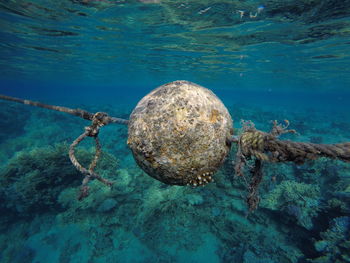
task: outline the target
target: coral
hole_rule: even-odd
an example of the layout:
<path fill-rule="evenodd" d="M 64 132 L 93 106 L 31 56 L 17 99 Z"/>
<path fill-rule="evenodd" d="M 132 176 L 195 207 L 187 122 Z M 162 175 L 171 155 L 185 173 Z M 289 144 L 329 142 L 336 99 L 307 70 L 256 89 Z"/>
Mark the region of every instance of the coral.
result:
<path fill-rule="evenodd" d="M 76 187 L 70 187 L 63 190 L 58 197 L 58 203 L 66 210 L 59 215 L 60 223 L 77 223 L 87 218 L 91 218 L 91 214 L 105 212 L 103 223 L 105 225 L 112 225 L 123 220 L 130 221 L 129 214 L 137 212 L 132 208 L 136 206 L 135 201 L 134 203 L 135 198 L 132 192 L 137 188 L 134 183 L 143 178 L 149 178 L 139 176 L 140 171 L 136 172 L 131 173 L 125 169 L 116 170 L 116 166 L 112 166 L 104 168 L 108 169 L 100 173 L 105 177 L 110 178 L 115 182 L 111 188 L 107 187 L 103 187 L 96 181 L 90 182 L 90 191 L 94 193 L 79 202 L 76 197 L 77 191 Z M 104 162 L 105 158 L 102 158 L 101 162 Z M 112 159 L 110 163 L 114 162 Z M 143 188 L 140 186 L 139 190 Z"/>
<path fill-rule="evenodd" d="M 53 147 L 49 147 L 35 148 L 29 152 L 20 152 L 10 160 L 7 166 L 2 170 L 0 180 L 2 199 L 3 208 L 21 215 L 29 215 L 32 213 L 46 212 L 52 210 L 59 210 L 62 206 L 57 200 L 60 193 L 67 187 L 76 186 L 80 185 L 81 176 L 72 165 L 68 156 L 68 146 L 65 144 L 58 144 Z M 116 167 L 116 160 L 108 154 L 104 154 L 100 166 L 108 172 L 107 168 Z M 87 150 L 81 150 L 77 152 L 80 160 L 81 158 L 82 163 L 88 163 L 92 156 Z"/>
<path fill-rule="evenodd" d="M 132 177 L 127 169 L 118 169 L 116 172 L 117 175 L 116 176 L 118 179 L 118 183 L 114 185 L 114 188 L 119 192 L 125 194 L 134 190 L 133 183 L 134 183 L 133 179 L 135 179 Z"/>
<path fill-rule="evenodd" d="M 246 263 L 275 263 L 275 261 L 269 258 L 261 258 L 261 257 L 256 255 L 256 254 L 249 250 L 248 250 L 244 253 L 243 258 L 243 262 Z"/>
<path fill-rule="evenodd" d="M 299 225 L 308 229 L 312 229 L 312 218 L 316 216 L 318 212 L 319 201 L 321 197 L 319 187 L 315 185 L 300 183 L 294 181 L 286 180 L 281 183 L 273 190 L 263 197 L 261 204 L 262 207 L 275 211 L 278 211 L 291 217 L 295 219 Z"/>
<path fill-rule="evenodd" d="M 41 109 L 25 108 L 26 110 L 16 114 L 7 116 L 6 114 L 5 117 L 13 122 L 6 124 L 0 124 L 1 129 L 7 133 L 6 140 L 1 141 L 1 134 L 0 137 L 1 147 L 0 156 L 0 160 L 2 163 L 7 162 L 11 157 L 12 159 L 14 153 L 22 151 L 30 151 L 37 147 L 45 147 L 48 145 L 53 145 L 60 142 L 67 142 L 71 143 L 74 139 L 74 135 L 81 131 L 81 127 L 85 122 L 79 119 L 74 119 L 61 113 L 49 112 Z M 13 121 L 13 116 L 16 116 L 16 121 Z M 22 115 L 26 119 L 22 121 Z M 11 128 L 10 132 L 6 130 Z M 18 135 L 15 137 L 11 136 L 13 135 Z"/>
<path fill-rule="evenodd" d="M 350 216 L 341 216 L 343 217 L 338 217 L 331 220 L 330 226 L 326 231 L 321 233 L 321 240 L 317 240 L 314 244 L 315 248 L 318 252 L 322 253 L 322 256 L 316 259 L 314 262 L 334 262 L 338 263 L 343 262 L 350 262 L 350 257 L 349 253 L 350 249 L 350 233 L 349 235 L 350 227 Z"/>
<path fill-rule="evenodd" d="M 115 199 L 111 198 L 109 198 L 107 199 L 101 203 L 97 209 L 97 212 L 109 212 L 114 209 L 117 205 L 118 203 Z"/>
<path fill-rule="evenodd" d="M 12 258 L 12 262 L 15 263 L 31 263 L 35 257 L 35 250 L 31 248 L 28 246 L 24 245 L 19 251 L 19 253 L 16 253 L 14 257 Z"/>
<path fill-rule="evenodd" d="M 197 206 L 202 204 L 203 202 L 203 197 L 201 195 L 195 194 L 189 194 L 188 196 L 187 194 L 187 199 L 189 204 L 192 205 Z"/>
<path fill-rule="evenodd" d="M 19 183 L 36 186 L 35 181 L 42 173 L 51 180 L 50 171 L 62 179 L 59 184 L 48 185 L 48 192 L 24 192 L 25 196 L 16 195 L 14 201 L 9 200 L 9 188 L 1 187 L 0 204 L 9 206 L 0 208 L 0 262 L 28 261 L 43 262 L 48 260 L 47 255 L 54 255 L 56 259 L 49 262 L 201 262 L 210 261 L 212 255 L 220 257 L 221 262 L 279 262 L 283 263 L 310 262 L 347 262 L 346 255 L 349 248 L 344 232 L 345 220 L 338 217 L 349 212 L 349 167 L 321 160 L 312 166 L 306 165 L 295 167 L 289 164 L 268 164 L 264 166 L 266 174 L 261 186 L 262 203 L 265 207 L 247 215 L 244 201 L 245 181 L 232 177 L 232 160 L 228 161 L 226 167 L 215 174 L 215 182 L 202 188 L 167 186 L 149 177 L 137 167 L 124 142 L 127 135 L 126 127 L 111 126 L 101 131 L 101 140 L 103 147 L 123 160 L 119 165 L 117 160 L 108 154 L 104 154 L 99 165 L 99 173 L 115 182 L 112 188 L 102 186 L 94 180 L 90 185 L 91 195 L 80 203 L 77 199 L 77 189 L 82 177 L 71 165 L 67 156 L 67 146 L 41 147 L 59 141 L 71 141 L 81 130 L 82 123 L 75 124 L 80 120 L 67 118 L 63 115 L 38 111 L 25 124 L 26 133 L 14 139 L 8 139 L 1 145 L 0 152 L 6 151 L 10 157 L 17 151 L 22 151 L 14 156 L 1 172 L 0 181 L 13 187 Z M 240 115 L 234 114 L 236 119 L 243 118 L 251 111 L 251 119 L 261 119 L 260 125 L 265 125 L 267 119 L 281 119 L 282 111 L 267 112 L 249 109 Z M 33 218 L 23 220 L 19 217 L 12 217 L 12 223 L 7 217 L 9 210 L 17 212 L 13 205 L 32 202 L 31 198 L 38 200 L 38 206 L 26 206 L 24 212 L 37 215 Z M 309 217 L 309 225 L 317 209 L 323 209 L 315 221 L 315 228 L 309 231 L 296 226 L 295 222 L 301 226 L 303 217 Z M 77 157 L 83 163 L 88 163 L 93 155 L 93 149 L 83 150 L 79 147 Z M 45 201 L 46 195 L 51 196 L 51 190 L 58 193 L 50 206 L 44 203 L 46 209 L 40 209 L 39 204 Z M 299 247 L 309 243 L 319 257 L 314 259 Z M 319 203 L 321 195 L 329 203 L 327 209 Z M 338 213 L 328 226 L 326 220 L 330 218 L 329 213 Z M 210 246 L 205 245 L 209 236 L 214 236 L 218 242 L 209 242 Z M 325 122 L 323 118 L 314 123 L 316 127 Z M 293 180 L 295 176 L 305 184 L 284 180 Z M 337 185 L 327 182 L 337 176 Z M 42 163 L 37 155 L 40 151 L 44 155 Z M 111 113 L 113 108 L 106 107 L 102 110 Z M 6 170 L 12 170 L 12 174 L 4 176 Z M 333 140 L 338 141 L 338 134 L 333 134 Z M 313 235 L 321 227 L 322 234 Z M 55 154 L 51 154 L 58 147 L 63 147 Z M 311 202 L 318 203 L 318 208 L 313 207 Z M 52 213 L 40 213 L 55 209 Z M 68 183 L 70 177 L 77 178 Z M 321 191 L 314 185 L 319 183 Z M 31 184 L 27 179 L 35 180 Z M 235 112 L 241 107 L 234 107 Z M 24 156 L 21 162 L 19 156 Z"/>

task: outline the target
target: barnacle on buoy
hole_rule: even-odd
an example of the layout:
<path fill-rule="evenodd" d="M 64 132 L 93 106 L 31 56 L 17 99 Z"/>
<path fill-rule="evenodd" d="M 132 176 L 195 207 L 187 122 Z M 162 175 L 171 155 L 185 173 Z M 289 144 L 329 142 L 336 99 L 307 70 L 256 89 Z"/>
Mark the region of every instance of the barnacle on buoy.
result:
<path fill-rule="evenodd" d="M 200 186 L 211 182 L 213 174 L 217 171 L 228 154 L 230 149 L 233 132 L 233 124 L 230 114 L 222 102 L 213 92 L 196 84 L 186 81 L 176 81 L 163 85 L 152 91 L 139 102 L 131 114 L 128 126 L 128 144 L 136 161 L 145 172 L 156 179 L 170 185 L 185 185 Z"/>

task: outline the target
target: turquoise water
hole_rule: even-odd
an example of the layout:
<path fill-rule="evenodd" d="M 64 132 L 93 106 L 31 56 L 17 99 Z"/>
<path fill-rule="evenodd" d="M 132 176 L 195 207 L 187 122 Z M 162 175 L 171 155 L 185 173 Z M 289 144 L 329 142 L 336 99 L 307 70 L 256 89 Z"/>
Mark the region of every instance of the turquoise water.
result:
<path fill-rule="evenodd" d="M 240 119 L 253 121 L 258 129 L 268 132 L 272 121 L 288 119 L 296 134 L 280 137 L 296 141 L 319 143 L 350 142 L 350 1 L 325 0 L 199 1 L 142 0 L 138 1 L 86 0 L 40 1 L 0 0 L 0 94 L 73 108 L 81 108 L 90 112 L 104 111 L 115 117 L 127 119 L 139 100 L 156 87 L 175 80 L 189 80 L 212 90 L 226 105 L 233 119 L 236 135 L 241 133 Z M 0 107 L 0 262 L 241 262 L 245 263 L 350 262 L 350 164 L 324 158 L 301 165 L 290 163 L 266 163 L 263 170 L 263 180 L 259 188 L 260 202 L 258 209 L 250 213 L 246 204 L 247 180 L 235 176 L 233 166 L 236 150 L 235 146 L 222 167 L 214 176 L 215 181 L 202 188 L 170 186 L 153 179 L 138 167 L 127 145 L 127 126 L 112 124 L 102 128 L 100 134 L 103 153 L 95 172 L 115 183 L 111 189 L 96 181 L 90 182 L 90 195 L 82 201 L 77 200 L 78 190 L 83 177 L 69 161 L 68 147 L 83 131 L 88 121 L 66 114 L 1 100 Z M 78 146 L 77 157 L 86 167 L 93 156 L 94 146 L 90 139 Z"/>

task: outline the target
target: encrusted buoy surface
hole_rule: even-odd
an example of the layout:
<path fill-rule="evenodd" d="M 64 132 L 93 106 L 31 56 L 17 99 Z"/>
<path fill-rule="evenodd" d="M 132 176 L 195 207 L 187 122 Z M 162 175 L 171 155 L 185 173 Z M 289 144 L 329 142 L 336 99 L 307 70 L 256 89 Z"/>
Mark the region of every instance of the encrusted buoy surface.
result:
<path fill-rule="evenodd" d="M 211 181 L 213 175 L 219 168 L 228 154 L 231 146 L 230 140 L 233 134 L 233 124 L 230 114 L 222 102 L 212 91 L 193 83 L 186 81 L 176 81 L 163 85 L 152 91 L 139 102 L 131 114 L 128 126 L 128 144 L 138 165 L 148 174 L 158 180 L 170 185 L 191 185 L 195 186 L 204 185 Z"/>

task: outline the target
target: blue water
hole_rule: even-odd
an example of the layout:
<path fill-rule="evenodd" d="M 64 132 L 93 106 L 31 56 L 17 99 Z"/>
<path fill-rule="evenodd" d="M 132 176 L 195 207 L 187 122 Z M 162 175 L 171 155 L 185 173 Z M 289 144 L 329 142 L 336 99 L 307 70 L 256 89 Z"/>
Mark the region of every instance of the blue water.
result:
<path fill-rule="evenodd" d="M 139 100 L 156 87 L 175 80 L 189 80 L 212 90 L 224 103 L 232 116 L 236 133 L 240 134 L 240 119 L 253 121 L 258 129 L 269 132 L 272 120 L 290 120 L 290 128 L 297 130 L 297 134 L 283 137 L 290 140 L 318 143 L 350 142 L 350 0 L 328 0 L 204 1 L 136 0 L 132 1 L 94 0 L 32 1 L 20 0 L 10 1 L 0 0 L 0 94 L 73 108 L 81 108 L 90 112 L 104 111 L 115 117 L 127 119 Z M 300 262 L 350 262 L 350 163 L 323 158 L 300 165 L 290 163 L 264 164 L 263 179 L 259 189 L 260 205 L 254 212 L 249 213 L 245 200 L 248 186 L 245 180 L 235 176 L 232 162 L 235 158 L 235 147 L 215 177 L 215 182 L 201 188 L 169 186 L 151 178 L 137 166 L 127 145 L 127 126 L 112 124 L 102 128 L 99 135 L 104 153 L 95 172 L 116 183 L 110 189 L 96 181 L 90 182 L 90 195 L 82 201 L 77 200 L 78 190 L 83 177 L 69 161 L 68 146 L 82 133 L 89 122 L 71 115 L 0 100 L 0 262 L 241 262 L 245 263 Z M 86 166 L 93 156 L 94 144 L 88 139 L 78 146 L 77 157 Z"/>

